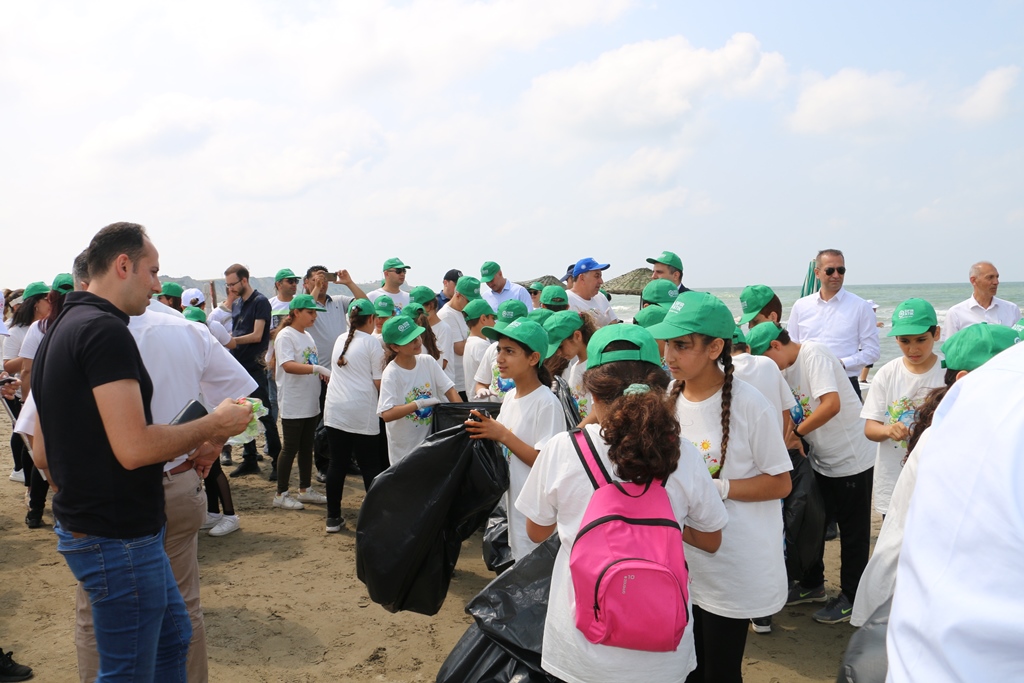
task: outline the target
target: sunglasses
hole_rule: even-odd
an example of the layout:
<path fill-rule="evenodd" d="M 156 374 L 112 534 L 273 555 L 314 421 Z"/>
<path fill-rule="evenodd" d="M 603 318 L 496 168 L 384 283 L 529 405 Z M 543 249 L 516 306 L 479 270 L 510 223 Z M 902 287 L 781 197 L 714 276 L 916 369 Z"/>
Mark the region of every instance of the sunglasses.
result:
<path fill-rule="evenodd" d="M 405 274 L 407 269 L 403 268 L 392 268 L 394 269 L 389 269 L 389 272 L 393 272 L 397 274 Z"/>
<path fill-rule="evenodd" d="M 836 271 L 841 275 L 846 275 L 846 269 L 843 265 L 839 267 L 829 267 L 824 269 L 825 276 L 832 276 Z"/>

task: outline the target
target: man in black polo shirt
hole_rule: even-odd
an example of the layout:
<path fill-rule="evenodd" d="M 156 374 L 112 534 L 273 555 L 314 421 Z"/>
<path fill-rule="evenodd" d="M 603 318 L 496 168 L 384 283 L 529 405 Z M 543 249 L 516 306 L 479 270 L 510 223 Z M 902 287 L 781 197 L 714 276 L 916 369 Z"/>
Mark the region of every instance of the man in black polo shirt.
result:
<path fill-rule="evenodd" d="M 225 284 L 228 290 L 235 293 L 238 297 L 232 307 L 232 333 L 236 346 L 230 352 L 258 384 L 257 389 L 251 394 L 251 398 L 260 399 L 269 410 L 269 385 L 263 360 L 269 347 L 271 328 L 271 307 L 268 299 L 249 284 L 249 271 L 245 266 L 235 263 L 225 271 Z M 260 419 L 265 429 L 265 436 L 272 465 L 271 480 L 276 479 L 277 458 L 281 450 L 281 443 L 276 422 L 269 413 Z M 255 441 L 250 441 L 243 446 L 243 462 L 228 475 L 234 477 L 260 473 Z"/>
<path fill-rule="evenodd" d="M 59 550 L 92 602 L 96 642 L 100 657 L 100 680 L 184 680 L 191 625 L 163 546 L 164 522 L 163 463 L 189 451 L 202 464 L 211 465 L 222 441 L 246 428 L 252 409 L 226 399 L 213 414 L 183 425 L 153 425 L 150 412 L 151 382 L 128 327 L 129 316 L 141 314 L 158 288 L 158 254 L 141 225 L 119 222 L 103 229 L 93 238 L 88 251 L 90 291 L 68 293 L 62 313 L 48 331 L 38 351 L 31 383 L 38 412 L 33 455 L 40 469 L 47 472 L 55 492 L 53 506 Z"/>

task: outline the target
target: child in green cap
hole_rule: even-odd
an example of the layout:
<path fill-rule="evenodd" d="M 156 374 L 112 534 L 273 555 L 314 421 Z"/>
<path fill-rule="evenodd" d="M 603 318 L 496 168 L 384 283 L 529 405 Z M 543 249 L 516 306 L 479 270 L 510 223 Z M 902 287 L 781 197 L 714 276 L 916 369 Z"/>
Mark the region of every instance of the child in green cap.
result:
<path fill-rule="evenodd" d="M 538 324 L 523 316 L 500 329 L 489 327 L 483 330 L 484 335 L 498 343 L 497 365 L 502 378 L 513 380 L 515 386 L 505 395 L 498 418 L 494 419 L 475 410 L 470 412 L 477 418 L 465 421 L 466 428 L 474 439 L 485 438 L 498 442 L 509 465 L 510 482 L 506 504 L 509 521 L 509 542 L 513 559 L 520 560 L 532 551 L 538 544 L 530 540 L 526 530 L 526 519 L 514 505 L 539 451 L 552 436 L 566 429 L 561 403 L 550 389 L 551 379 L 543 364 L 549 350 L 549 334 Z"/>
<path fill-rule="evenodd" d="M 933 349 L 940 336 L 936 313 L 932 305 L 923 299 L 911 298 L 898 305 L 892 316 L 892 329 L 887 336 L 895 337 L 903 356 L 890 361 L 876 372 L 860 414 L 865 420 L 864 433 L 869 440 L 878 443 L 874 469 L 873 489 L 875 510 L 885 517 L 892 492 L 901 471 L 917 409 L 931 390 L 944 385 L 944 371 Z"/>
<path fill-rule="evenodd" d="M 381 379 L 377 413 L 386 424 L 390 465 L 395 464 L 410 454 L 427 436 L 433 415 L 433 407 L 445 399 L 449 402 L 461 402 L 453 383 L 434 358 L 422 352 L 421 337 L 426 329 L 407 316 L 399 315 L 388 320 L 383 326 L 382 337 L 385 344 L 385 365 Z"/>
<path fill-rule="evenodd" d="M 502 402 L 507 392 L 516 386 L 511 378 L 502 377 L 498 368 L 497 361 L 498 348 L 496 343 L 492 343 L 487 350 L 481 360 L 474 377 L 475 387 L 473 394 L 475 400 Z M 499 305 L 496 313 L 494 328 L 500 331 L 516 320 L 527 317 L 528 311 L 525 305 L 517 299 L 509 299 Z"/>
<path fill-rule="evenodd" d="M 568 361 L 568 366 L 563 375 L 569 386 L 570 393 L 577 406 L 581 421 L 586 420 L 591 411 L 592 398 L 583 383 L 583 376 L 586 370 L 587 356 L 587 345 L 597 328 L 589 314 L 572 311 L 560 311 L 552 315 L 544 325 L 551 343 L 549 351 L 550 355 L 558 354 Z"/>
<path fill-rule="evenodd" d="M 483 329 L 495 325 L 495 315 L 494 311 L 488 302 L 482 298 L 468 302 L 462 310 L 468 330 L 469 336 L 465 339 L 464 353 L 462 357 L 463 369 L 466 376 L 471 378 L 475 376 L 480 364 L 492 342 L 484 336 Z"/>
<path fill-rule="evenodd" d="M 728 307 L 713 295 L 689 291 L 680 294 L 661 323 L 650 328 L 652 336 L 667 340 L 665 359 L 675 382 L 672 392 L 682 436 L 697 446 L 728 510 L 730 520 L 717 553 L 711 555 L 697 548 L 686 548 L 690 570 L 697 666 L 691 680 L 708 681 L 741 680 L 742 659 L 750 619 L 772 615 L 785 605 L 788 585 L 782 544 L 783 524 L 780 500 L 790 494 L 792 465 L 772 405 L 751 385 L 733 379 L 731 344 L 736 325 Z"/>
<path fill-rule="evenodd" d="M 395 309 L 393 301 L 389 295 L 381 295 L 375 300 L 371 300 L 375 309 L 375 328 L 372 335 L 377 338 L 383 349 L 385 346 L 382 335 L 383 326 L 387 320 L 395 315 Z"/>

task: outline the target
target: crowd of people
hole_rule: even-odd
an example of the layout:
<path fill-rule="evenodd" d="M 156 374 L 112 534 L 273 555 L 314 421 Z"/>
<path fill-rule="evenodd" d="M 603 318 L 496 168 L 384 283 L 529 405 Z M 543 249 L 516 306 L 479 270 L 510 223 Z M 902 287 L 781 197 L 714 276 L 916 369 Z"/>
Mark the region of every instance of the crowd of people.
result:
<path fill-rule="evenodd" d="M 845 258 L 840 250 L 824 249 L 815 258 L 821 289 L 793 304 L 784 327 L 781 299 L 765 284 L 744 288 L 739 322 L 719 298 L 684 287 L 682 260 L 669 250 L 647 260 L 653 271 L 632 324 L 622 324 L 601 286 L 607 265 L 587 256 L 570 264 L 560 284 L 516 285 L 495 261 L 484 261 L 477 277 L 452 268 L 440 288 L 405 285 L 410 266 L 396 256 L 383 261 L 381 287 L 365 293 L 345 269 L 278 270 L 270 298 L 253 287 L 247 267 L 236 262 L 224 270 L 227 298 L 215 306 L 200 290 L 160 281 L 159 251 L 140 225 L 116 222 L 98 232 L 67 273 L 4 295 L 4 400 L 15 420 L 12 479 L 26 485 L 26 526 L 39 529 L 50 492 L 58 548 L 78 582 L 75 641 L 81 680 L 208 680 L 205 631 L 200 601 L 197 533 L 220 537 L 242 528 L 231 498 L 230 479 L 264 475 L 276 488 L 267 504 L 284 511 L 323 504 L 326 534 L 347 528 L 340 506 L 346 474 L 357 470 L 365 488 L 416 450 L 430 431 L 435 406 L 443 402 L 501 403 L 497 418 L 477 408 L 465 425 L 472 438 L 495 441 L 509 465 L 506 505 L 512 559 L 521 560 L 556 530 L 562 542 L 554 567 L 543 651 L 544 670 L 564 681 L 627 681 L 642 669 L 651 681 L 740 681 L 747 633 L 771 633 L 773 616 L 786 605 L 821 603 L 815 622 L 862 624 L 903 585 L 907 558 L 899 555 L 915 529 L 909 495 L 925 486 L 932 422 L 938 428 L 951 395 L 968 395 L 952 384 L 1021 340 L 1020 308 L 997 297 L 998 273 L 990 262 L 971 266 L 972 298 L 950 310 L 943 330 L 930 303 L 913 297 L 898 305 L 890 329 L 903 355 L 878 369 L 863 400 L 859 376 L 879 358 L 879 333 L 873 305 L 844 288 Z M 578 444 L 589 443 L 592 460 L 615 486 L 663 484 L 682 537 L 688 571 L 682 626 L 673 647 L 655 652 L 592 641 L 580 625 L 572 549 L 598 485 Z M 782 511 L 796 457 L 808 459 L 830 520 L 839 525 L 841 554 L 838 592 L 825 586 L 824 525 L 815 562 L 800 576 L 787 576 Z M 910 671 L 926 646 L 912 610 L 903 614 L 889 649 L 907 656 L 899 670 Z M 259 421 L 266 449 L 247 439 L 236 465 L 230 444 Z M 885 519 L 875 554 L 869 560 L 872 505 Z M 26 680 L 32 673 L 6 654 L 4 680 Z M 914 546 L 916 563 L 939 552 L 925 539 Z M 913 600 L 925 605 L 929 588 L 918 572 Z M 568 424 L 561 394 L 572 402 L 576 424 Z M 347 287 L 352 296 L 327 293 L 333 282 Z M 329 446 L 325 455 L 314 447 L 321 429 Z"/>

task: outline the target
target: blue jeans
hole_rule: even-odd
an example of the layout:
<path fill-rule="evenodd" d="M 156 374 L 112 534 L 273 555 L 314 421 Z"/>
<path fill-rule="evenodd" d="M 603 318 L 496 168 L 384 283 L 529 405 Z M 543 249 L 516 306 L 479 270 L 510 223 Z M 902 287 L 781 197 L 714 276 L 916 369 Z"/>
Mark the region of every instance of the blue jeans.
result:
<path fill-rule="evenodd" d="M 91 603 L 96 641 L 100 659 L 98 682 L 123 681 L 145 682 L 186 681 L 186 659 L 192 632 L 191 623 L 164 549 L 164 531 L 140 538 L 120 539 L 91 536 L 76 538 L 57 524 L 53 525 L 58 538 L 58 549 L 87 594 Z"/>
<path fill-rule="evenodd" d="M 268 392 L 269 402 L 268 409 L 270 412 L 270 417 L 276 422 L 278 418 L 278 403 L 276 377 L 273 371 L 267 370 L 266 372 L 268 387 Z"/>

